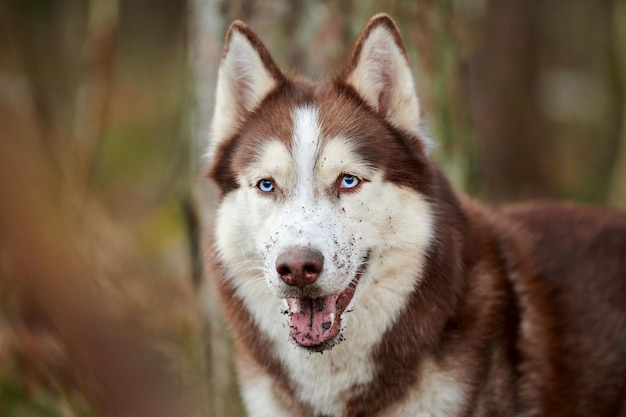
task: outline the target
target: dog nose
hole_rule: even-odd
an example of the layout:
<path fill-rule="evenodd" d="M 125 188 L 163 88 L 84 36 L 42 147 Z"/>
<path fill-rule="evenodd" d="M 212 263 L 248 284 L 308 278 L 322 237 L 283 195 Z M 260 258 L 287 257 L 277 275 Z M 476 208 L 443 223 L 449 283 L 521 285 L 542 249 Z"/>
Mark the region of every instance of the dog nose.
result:
<path fill-rule="evenodd" d="M 324 257 L 320 251 L 306 247 L 293 247 L 280 254 L 277 259 L 276 264 L 276 269 L 281 278 L 286 284 L 300 288 L 304 287 L 315 282 L 323 268 Z"/>

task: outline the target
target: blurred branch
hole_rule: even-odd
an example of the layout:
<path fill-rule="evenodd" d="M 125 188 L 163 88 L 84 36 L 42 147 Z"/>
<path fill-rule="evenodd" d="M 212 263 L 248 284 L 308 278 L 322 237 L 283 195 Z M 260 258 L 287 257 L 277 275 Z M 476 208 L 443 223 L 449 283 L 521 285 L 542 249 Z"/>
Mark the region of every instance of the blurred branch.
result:
<path fill-rule="evenodd" d="M 186 229 L 186 234 L 188 238 L 189 250 L 191 257 L 193 283 L 197 287 L 201 284 L 203 276 L 203 270 L 202 265 L 200 244 L 201 226 L 200 220 L 195 203 L 190 195 L 181 200 L 181 207 L 183 214 L 184 221 Z"/>
<path fill-rule="evenodd" d="M 85 188 L 92 176 L 98 145 L 102 139 L 111 103 L 111 98 L 113 63 L 118 15 L 118 0 L 105 1 L 97 0 L 90 0 L 90 4 L 86 38 L 83 47 L 84 62 L 86 62 L 84 74 L 80 81 L 79 94 L 75 107 L 76 111 L 74 122 L 74 137 L 75 149 L 73 153 L 76 158 L 74 175 L 84 181 Z"/>
<path fill-rule="evenodd" d="M 67 0 L 56 2 L 49 0 L 42 0 L 34 2 L 9 2 L 6 6 L 8 30 L 11 42 L 15 48 L 16 54 L 12 64 L 26 81 L 34 114 L 33 122 L 37 128 L 38 138 L 46 150 L 47 157 L 52 159 L 57 169 L 64 171 L 73 169 L 73 162 L 67 159 L 66 145 L 73 140 L 72 126 L 78 89 L 76 81 L 81 77 L 81 61 L 79 52 L 82 48 L 88 4 L 74 0 Z M 72 37 L 65 36 L 66 31 L 72 32 Z"/>
<path fill-rule="evenodd" d="M 618 145 L 618 151 L 613 168 L 612 175 L 610 179 L 609 201 L 614 207 L 626 208 L 626 4 L 622 1 L 615 1 L 613 4 L 612 45 L 613 47 L 611 51 L 614 57 L 614 64 L 616 68 L 618 86 L 621 93 L 621 110 L 620 137 Z"/>
<path fill-rule="evenodd" d="M 193 116 L 194 158 L 203 154 L 209 142 L 211 118 L 213 111 L 214 91 L 224 35 L 228 24 L 235 18 L 248 19 L 252 11 L 252 2 L 247 0 L 232 2 L 220 2 L 216 0 L 191 0 L 190 7 L 192 33 L 189 40 L 189 48 L 194 81 L 195 104 Z M 238 394 L 234 370 L 233 350 L 228 337 L 227 329 L 219 310 L 217 296 L 209 284 L 210 280 L 204 279 L 199 284 L 199 290 L 202 300 L 202 308 L 206 325 L 206 361 L 209 389 L 209 415 L 217 417 L 235 417 L 244 415 L 242 404 Z M 207 231 L 212 225 L 212 203 L 213 195 L 201 184 L 195 183 L 194 200 L 203 210 L 193 213 L 193 205 L 184 203 L 184 211 L 189 232 L 189 243 L 194 249 L 193 253 L 199 255 L 203 253 L 197 245 L 201 240 L 201 234 L 197 227 Z M 195 277 L 200 269 L 200 257 L 193 260 Z M 200 160 L 200 169 L 202 172 L 206 161 Z"/>

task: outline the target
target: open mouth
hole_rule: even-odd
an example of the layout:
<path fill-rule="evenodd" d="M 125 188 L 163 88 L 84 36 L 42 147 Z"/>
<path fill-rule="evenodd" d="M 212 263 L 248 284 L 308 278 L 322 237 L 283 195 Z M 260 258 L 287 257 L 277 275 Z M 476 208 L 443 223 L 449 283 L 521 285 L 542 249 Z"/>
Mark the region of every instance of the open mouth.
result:
<path fill-rule="evenodd" d="M 316 298 L 306 297 L 291 297 L 286 299 L 289 308 L 290 324 L 290 333 L 295 342 L 302 347 L 315 351 L 322 351 L 330 348 L 343 339 L 340 333 L 341 327 L 341 317 L 353 298 L 357 286 L 366 266 L 366 262 L 364 262 L 347 288 L 343 293 Z"/>

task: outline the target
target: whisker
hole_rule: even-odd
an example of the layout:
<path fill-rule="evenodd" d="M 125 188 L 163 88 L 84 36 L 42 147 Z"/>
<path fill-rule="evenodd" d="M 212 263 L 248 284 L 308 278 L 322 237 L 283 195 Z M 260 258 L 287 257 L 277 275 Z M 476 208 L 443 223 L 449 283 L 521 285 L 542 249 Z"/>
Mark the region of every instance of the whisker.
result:
<path fill-rule="evenodd" d="M 263 276 L 259 276 L 252 279 L 242 283 L 239 286 L 240 289 L 248 289 L 248 287 L 252 287 L 252 291 L 256 290 L 255 286 L 259 286 L 258 290 L 260 290 L 265 287 L 265 280 Z"/>
<path fill-rule="evenodd" d="M 234 269 L 238 270 L 247 269 L 247 270 L 254 269 L 261 271 L 265 268 L 263 262 L 258 262 L 248 261 L 246 262 L 239 262 L 241 263 L 231 265 L 231 268 Z"/>

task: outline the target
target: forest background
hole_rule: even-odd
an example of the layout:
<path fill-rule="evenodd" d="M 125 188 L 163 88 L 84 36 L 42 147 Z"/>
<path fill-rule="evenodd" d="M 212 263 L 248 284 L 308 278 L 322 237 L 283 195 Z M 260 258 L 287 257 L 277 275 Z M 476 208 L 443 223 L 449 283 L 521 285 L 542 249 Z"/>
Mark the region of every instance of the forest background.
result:
<path fill-rule="evenodd" d="M 216 73 L 225 33 L 232 19 L 244 19 L 261 38 L 282 68 L 318 78 L 341 68 L 360 29 L 373 14 L 384 10 L 396 19 L 412 62 L 429 135 L 437 143 L 436 156 L 456 187 L 495 205 L 530 198 L 554 198 L 626 208 L 626 2 L 619 0 L 403 0 L 388 1 L 114 0 L 1 0 L 0 5 L 0 416 L 155 416 L 188 415 L 230 417 L 243 415 L 234 377 L 230 341 L 209 287 L 205 287 L 201 262 L 201 236 L 211 222 L 211 197 L 202 174 L 202 152 L 208 137 Z"/>

